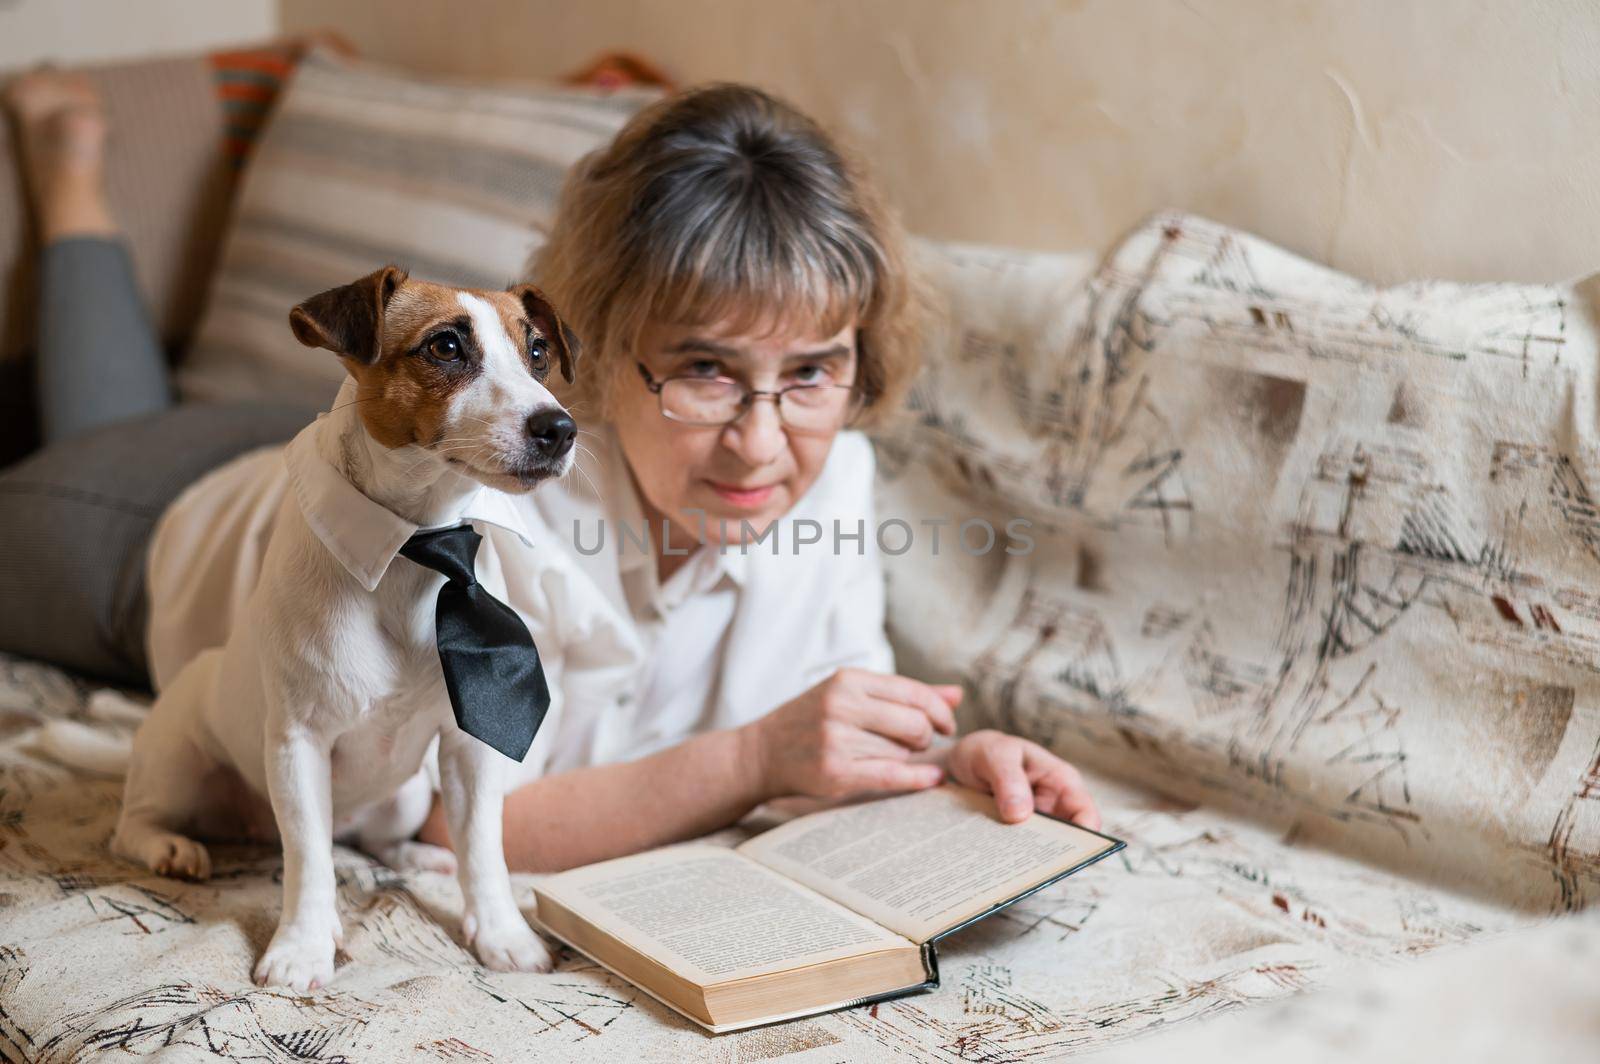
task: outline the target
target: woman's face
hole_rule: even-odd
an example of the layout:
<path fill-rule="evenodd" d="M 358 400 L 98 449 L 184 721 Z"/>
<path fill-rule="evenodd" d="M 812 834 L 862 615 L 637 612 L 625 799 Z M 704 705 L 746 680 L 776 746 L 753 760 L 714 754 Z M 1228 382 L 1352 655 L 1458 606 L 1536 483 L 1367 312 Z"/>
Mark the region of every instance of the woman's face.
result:
<path fill-rule="evenodd" d="M 665 517 L 690 540 L 736 544 L 762 533 L 793 506 L 820 474 L 841 421 L 819 431 L 796 431 L 782 423 L 775 400 L 755 399 L 737 421 L 721 427 L 701 427 L 670 420 L 636 368 L 629 366 L 614 402 L 616 432 L 653 523 Z M 752 389 L 771 392 L 794 384 L 853 383 L 857 364 L 856 327 L 853 322 L 831 336 L 786 327 L 758 337 L 733 333 L 720 327 L 659 326 L 645 328 L 636 356 L 657 382 L 675 377 L 730 378 Z"/>

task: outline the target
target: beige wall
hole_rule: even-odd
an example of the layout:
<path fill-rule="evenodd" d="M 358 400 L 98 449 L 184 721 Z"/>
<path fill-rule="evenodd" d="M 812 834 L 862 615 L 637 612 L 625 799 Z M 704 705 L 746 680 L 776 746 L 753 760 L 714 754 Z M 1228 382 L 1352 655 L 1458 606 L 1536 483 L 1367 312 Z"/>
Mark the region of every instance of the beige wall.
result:
<path fill-rule="evenodd" d="M 337 26 L 373 57 L 450 73 L 554 76 L 604 48 L 630 48 L 660 61 L 686 83 L 715 77 L 753 81 L 781 92 L 861 142 L 913 228 L 935 236 L 1039 248 L 1100 247 L 1151 209 L 1173 204 L 1248 228 L 1308 255 L 1370 278 L 1557 279 L 1600 265 L 1600 5 L 1593 0 L 699 0 L 388 0 L 280 0 L 285 29 Z"/>
<path fill-rule="evenodd" d="M 29 66 L 44 60 L 68 63 L 121 59 L 180 52 L 262 39 L 277 32 L 279 0 L 0 0 L 0 70 Z"/>

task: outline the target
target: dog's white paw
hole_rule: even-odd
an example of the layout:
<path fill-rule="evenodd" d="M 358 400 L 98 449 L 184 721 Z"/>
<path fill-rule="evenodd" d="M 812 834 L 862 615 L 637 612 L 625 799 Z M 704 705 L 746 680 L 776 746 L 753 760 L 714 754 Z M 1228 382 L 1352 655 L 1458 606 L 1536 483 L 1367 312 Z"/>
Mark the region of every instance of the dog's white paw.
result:
<path fill-rule="evenodd" d="M 373 856 L 387 866 L 397 871 L 419 871 L 455 875 L 458 869 L 456 855 L 448 849 L 430 844 L 407 840 L 379 848 Z"/>
<path fill-rule="evenodd" d="M 338 936 L 336 922 L 333 927 L 321 926 L 314 928 L 280 926 L 254 970 L 253 977 L 256 984 L 286 986 L 298 992 L 308 992 L 327 985 L 333 978 L 336 940 Z"/>
<path fill-rule="evenodd" d="M 486 967 L 496 971 L 547 972 L 554 967 L 554 958 L 540 937 L 530 929 L 519 913 L 502 919 L 480 921 L 470 916 L 464 921 L 464 929 L 478 959 Z"/>

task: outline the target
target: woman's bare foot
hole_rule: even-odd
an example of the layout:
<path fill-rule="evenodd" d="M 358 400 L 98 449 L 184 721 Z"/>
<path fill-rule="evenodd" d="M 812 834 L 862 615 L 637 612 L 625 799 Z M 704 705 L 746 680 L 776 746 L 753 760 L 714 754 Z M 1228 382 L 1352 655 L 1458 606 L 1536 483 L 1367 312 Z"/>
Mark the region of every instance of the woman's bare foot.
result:
<path fill-rule="evenodd" d="M 5 103 L 15 118 L 28 185 L 41 238 L 45 243 L 73 236 L 114 236 L 120 231 L 112 218 L 105 191 L 105 141 L 108 127 L 97 91 L 85 76 L 44 68 L 15 77 L 5 92 Z"/>

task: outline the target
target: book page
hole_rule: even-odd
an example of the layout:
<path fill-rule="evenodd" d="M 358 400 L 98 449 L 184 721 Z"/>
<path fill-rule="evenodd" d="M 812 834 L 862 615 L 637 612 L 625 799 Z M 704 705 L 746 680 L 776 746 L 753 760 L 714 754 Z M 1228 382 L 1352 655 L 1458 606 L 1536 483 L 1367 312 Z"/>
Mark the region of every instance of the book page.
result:
<path fill-rule="evenodd" d="M 947 785 L 924 791 L 803 816 L 751 839 L 737 850 L 919 944 L 1115 846 L 1115 841 L 1038 814 L 1015 826 L 1000 821 L 991 797 L 962 787 Z"/>
<path fill-rule="evenodd" d="M 830 960 L 911 946 L 903 938 L 724 846 L 687 844 L 605 862 L 556 875 L 537 884 L 536 894 L 547 896 L 686 979 L 703 987 L 791 969 Z"/>

